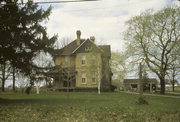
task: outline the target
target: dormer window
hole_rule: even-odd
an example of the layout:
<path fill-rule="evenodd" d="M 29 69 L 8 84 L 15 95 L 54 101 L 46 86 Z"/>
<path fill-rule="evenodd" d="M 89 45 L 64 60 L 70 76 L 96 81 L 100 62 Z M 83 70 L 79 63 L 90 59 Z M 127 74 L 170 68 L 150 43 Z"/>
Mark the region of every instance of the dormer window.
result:
<path fill-rule="evenodd" d="M 82 56 L 81 60 L 81 64 L 84 65 L 86 64 L 86 56 Z"/>
<path fill-rule="evenodd" d="M 85 49 L 85 51 L 91 51 L 92 49 L 92 47 L 90 46 L 86 46 Z"/>

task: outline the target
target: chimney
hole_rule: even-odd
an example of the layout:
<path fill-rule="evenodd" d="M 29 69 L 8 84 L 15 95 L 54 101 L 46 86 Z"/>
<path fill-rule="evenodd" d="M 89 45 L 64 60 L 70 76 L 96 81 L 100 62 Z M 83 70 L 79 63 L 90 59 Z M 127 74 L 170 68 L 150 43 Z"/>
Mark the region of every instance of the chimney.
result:
<path fill-rule="evenodd" d="M 95 37 L 93 36 L 91 36 L 90 39 L 92 42 L 95 42 Z"/>
<path fill-rule="evenodd" d="M 80 30 L 77 30 L 76 35 L 77 33 L 77 37 L 76 41 L 77 45 L 80 45 L 81 41 L 80 37 L 81 35 L 81 34 Z"/>

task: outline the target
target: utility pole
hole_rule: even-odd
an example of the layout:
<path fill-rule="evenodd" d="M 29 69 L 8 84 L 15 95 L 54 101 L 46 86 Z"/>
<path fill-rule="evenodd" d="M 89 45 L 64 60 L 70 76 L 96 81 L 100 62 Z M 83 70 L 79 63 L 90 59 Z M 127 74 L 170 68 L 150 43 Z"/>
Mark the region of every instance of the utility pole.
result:
<path fill-rule="evenodd" d="M 142 68 L 143 68 L 141 63 L 143 62 L 140 62 L 139 65 L 139 86 L 138 84 L 139 88 L 139 97 L 137 102 L 135 103 L 140 104 L 148 104 L 148 103 L 143 96 L 143 84 L 142 80 L 143 82 L 142 73 Z"/>

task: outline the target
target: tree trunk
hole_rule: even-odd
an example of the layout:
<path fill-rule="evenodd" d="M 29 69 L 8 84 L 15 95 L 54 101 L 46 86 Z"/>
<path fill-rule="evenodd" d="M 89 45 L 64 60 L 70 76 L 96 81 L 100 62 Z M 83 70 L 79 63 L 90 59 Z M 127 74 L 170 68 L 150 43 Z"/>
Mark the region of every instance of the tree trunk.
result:
<path fill-rule="evenodd" d="M 15 91 L 15 67 L 13 67 L 13 91 Z"/>
<path fill-rule="evenodd" d="M 98 88 L 98 94 L 100 94 L 101 88 L 100 90 L 101 86 L 101 81 L 99 79 Z"/>
<path fill-rule="evenodd" d="M 172 90 L 174 93 L 175 87 L 175 80 L 173 75 L 172 84 Z"/>
<path fill-rule="evenodd" d="M 161 78 L 160 79 L 160 86 L 161 84 L 160 94 L 165 94 L 165 78 L 163 77 Z"/>
<path fill-rule="evenodd" d="M 5 86 L 4 88 L 5 84 L 5 79 L 2 79 L 2 92 L 5 92 Z"/>
<path fill-rule="evenodd" d="M 67 82 L 67 92 L 69 92 L 69 79 Z"/>
<path fill-rule="evenodd" d="M 174 82 L 173 80 L 172 86 L 172 90 L 174 93 L 175 89 Z"/>
<path fill-rule="evenodd" d="M 174 87 L 175 83 L 175 75 L 176 77 L 175 72 L 175 68 L 173 68 L 172 81 L 172 90 L 174 93 L 175 85 Z"/>
<path fill-rule="evenodd" d="M 2 70 L 2 92 L 5 92 L 5 73 L 6 65 L 4 63 Z"/>
<path fill-rule="evenodd" d="M 39 94 L 39 86 L 40 85 L 36 84 L 36 93 Z"/>

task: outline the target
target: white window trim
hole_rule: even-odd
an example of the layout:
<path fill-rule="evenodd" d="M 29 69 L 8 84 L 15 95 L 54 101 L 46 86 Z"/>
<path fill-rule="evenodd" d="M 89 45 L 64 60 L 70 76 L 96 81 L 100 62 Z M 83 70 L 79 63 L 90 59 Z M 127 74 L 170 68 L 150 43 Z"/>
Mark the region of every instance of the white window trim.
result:
<path fill-rule="evenodd" d="M 81 65 L 85 65 L 86 63 L 86 56 L 84 54 L 81 58 Z M 84 60 L 84 64 L 83 62 Z"/>
<path fill-rule="evenodd" d="M 87 82 L 86 73 L 84 72 L 82 72 L 81 79 L 81 84 L 86 84 L 87 84 Z M 83 83 L 82 80 L 84 78 L 85 78 L 85 82 Z"/>

